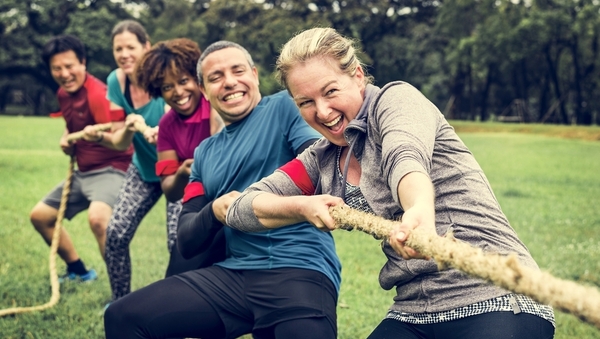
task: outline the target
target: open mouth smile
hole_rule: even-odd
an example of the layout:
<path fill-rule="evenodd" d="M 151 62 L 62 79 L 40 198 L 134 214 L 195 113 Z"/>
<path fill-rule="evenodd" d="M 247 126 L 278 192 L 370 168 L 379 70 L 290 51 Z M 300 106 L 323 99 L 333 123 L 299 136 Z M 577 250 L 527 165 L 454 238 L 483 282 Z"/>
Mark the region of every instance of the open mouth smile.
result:
<path fill-rule="evenodd" d="M 185 97 L 187 98 L 183 98 L 177 101 L 176 100 L 176 104 L 180 105 L 184 105 L 189 102 L 190 98 L 191 97 Z"/>
<path fill-rule="evenodd" d="M 238 93 L 235 93 L 228 95 L 223 98 L 224 101 L 228 101 L 242 97 L 245 94 L 241 92 L 236 92 Z"/>
<path fill-rule="evenodd" d="M 329 128 L 333 127 L 334 126 L 340 122 L 342 118 L 341 116 L 340 116 L 335 119 L 329 122 L 325 123 L 323 123 L 323 125 Z"/>

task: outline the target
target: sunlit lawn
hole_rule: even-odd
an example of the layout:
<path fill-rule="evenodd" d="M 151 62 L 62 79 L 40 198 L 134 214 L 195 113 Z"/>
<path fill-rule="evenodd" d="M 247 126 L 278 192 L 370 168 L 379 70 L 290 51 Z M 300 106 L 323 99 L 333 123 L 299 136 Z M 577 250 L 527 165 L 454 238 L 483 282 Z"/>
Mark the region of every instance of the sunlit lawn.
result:
<path fill-rule="evenodd" d="M 484 169 L 507 216 L 542 268 L 559 277 L 600 287 L 600 170 L 600 142 L 557 138 L 539 135 L 515 133 L 464 133 L 459 131 L 460 136 L 470 148 Z M 62 121 L 45 118 L 0 117 L 2 136 L 0 140 L 0 221 L 0 308 L 44 304 L 50 297 L 48 274 L 48 248 L 29 223 L 28 214 L 33 205 L 67 174 L 68 159 L 58 149 L 58 140 L 64 125 Z M 82 258 L 99 272 L 100 279 L 92 284 L 62 286 L 60 304 L 46 311 L 0 318 L 0 338 L 103 338 L 102 308 L 111 295 L 105 267 L 83 214 L 63 224 L 69 231 Z M 378 273 L 385 260 L 377 241 L 364 234 L 336 231 L 337 248 L 344 267 L 338 314 L 339 338 L 365 338 L 383 317 L 392 301 L 394 291 L 382 291 L 377 282 Z M 164 222 L 164 202 L 162 199 L 143 222 L 131 245 L 133 265 L 133 288 L 137 289 L 163 277 L 167 262 L 166 233 Z M 568 315 L 557 312 L 557 338 L 600 338 L 600 331 Z M 64 263 L 58 262 L 59 271 L 64 271 Z"/>

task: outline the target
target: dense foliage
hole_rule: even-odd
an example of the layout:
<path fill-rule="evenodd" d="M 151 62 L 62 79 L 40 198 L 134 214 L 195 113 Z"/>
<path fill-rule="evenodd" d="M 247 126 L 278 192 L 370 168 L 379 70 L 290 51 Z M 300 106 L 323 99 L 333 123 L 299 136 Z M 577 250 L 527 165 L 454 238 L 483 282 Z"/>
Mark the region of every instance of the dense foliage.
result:
<path fill-rule="evenodd" d="M 189 37 L 203 46 L 221 39 L 236 41 L 247 47 L 259 66 L 262 90 L 266 95 L 280 89 L 270 75 L 280 47 L 297 31 L 317 26 L 330 26 L 362 43 L 364 61 L 379 86 L 393 80 L 405 80 L 420 89 L 451 119 L 522 121 L 588 125 L 600 123 L 600 55 L 600 2 L 596 0 L 346 0 L 111 0 L 0 0 L 0 112 L 4 112 L 18 92 L 35 114 L 46 114 L 56 108 L 53 91 L 57 88 L 40 59 L 40 48 L 51 35 L 71 32 L 84 40 L 88 49 L 88 70 L 103 80 L 114 66 L 110 43 L 110 29 L 121 19 L 135 17 L 146 26 L 154 42 L 175 37 Z"/>

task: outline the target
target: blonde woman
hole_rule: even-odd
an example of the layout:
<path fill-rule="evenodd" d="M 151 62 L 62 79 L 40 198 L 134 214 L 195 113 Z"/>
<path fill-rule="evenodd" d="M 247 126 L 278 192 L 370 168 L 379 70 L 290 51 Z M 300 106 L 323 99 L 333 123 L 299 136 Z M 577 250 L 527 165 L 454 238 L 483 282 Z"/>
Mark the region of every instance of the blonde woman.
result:
<path fill-rule="evenodd" d="M 455 237 L 485 250 L 500 253 L 516 252 L 523 265 L 538 268 L 535 262 L 506 219 L 480 166 L 437 108 L 412 86 L 400 81 L 389 83 L 381 88 L 374 86 L 362 66 L 352 42 L 330 28 L 315 28 L 301 33 L 286 43 L 277 62 L 278 78 L 291 94 L 305 121 L 324 136 L 297 158 L 246 190 L 228 209 L 227 224 L 236 229 L 249 232 L 264 231 L 306 221 L 325 231 L 335 229 L 328 207 L 343 204 L 393 220 L 401 220 L 382 248 L 388 259 L 380 273 L 379 280 L 381 287 L 387 290 L 395 288 L 397 293 L 387 315 L 368 338 L 454 338 L 459 339 L 552 338 L 554 333 L 554 316 L 551 308 L 466 275 L 456 270 L 439 271 L 434 260 L 426 260 L 412 249 L 404 245 L 408 233 L 418 227 L 440 235 L 452 231 Z"/>

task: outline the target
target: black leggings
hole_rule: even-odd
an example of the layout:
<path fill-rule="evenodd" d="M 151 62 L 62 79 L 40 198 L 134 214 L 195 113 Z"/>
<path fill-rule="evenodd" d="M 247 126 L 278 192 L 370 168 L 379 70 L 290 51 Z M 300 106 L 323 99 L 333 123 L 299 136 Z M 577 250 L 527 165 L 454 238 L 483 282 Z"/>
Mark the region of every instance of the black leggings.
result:
<path fill-rule="evenodd" d="M 543 318 L 525 313 L 514 314 L 510 312 L 491 312 L 451 321 L 433 324 L 416 325 L 402 322 L 392 319 L 384 319 L 370 335 L 367 339 L 425 339 L 429 338 L 444 339 L 504 339 L 508 338 L 515 339 L 550 339 L 554 337 L 554 328 L 552 324 Z"/>
<path fill-rule="evenodd" d="M 179 279 L 171 277 L 149 285 L 110 304 L 104 315 L 104 319 L 106 339 L 162 338 L 190 337 L 207 339 L 216 338 L 225 338 L 225 330 L 224 325 L 217 313 L 211 305 L 195 291 Z M 335 332 L 326 317 L 317 317 L 313 318 L 301 318 L 280 322 L 269 328 L 261 329 L 253 333 L 253 339 L 271 339 L 275 338 L 298 339 L 304 339 L 313 338 L 313 333 L 331 333 L 330 337 L 335 337 Z"/>

